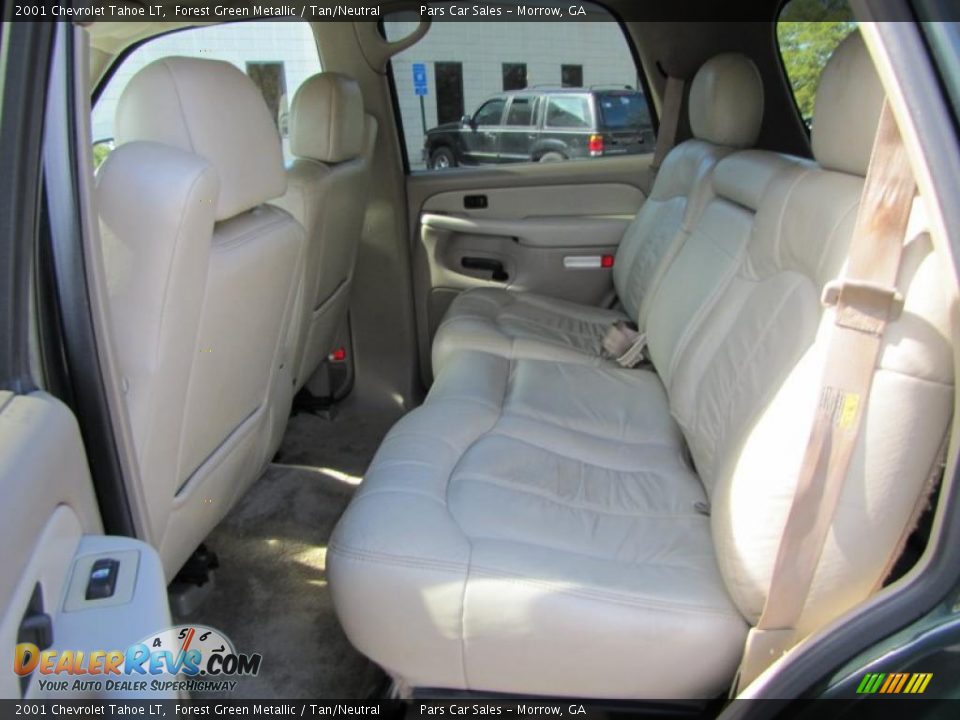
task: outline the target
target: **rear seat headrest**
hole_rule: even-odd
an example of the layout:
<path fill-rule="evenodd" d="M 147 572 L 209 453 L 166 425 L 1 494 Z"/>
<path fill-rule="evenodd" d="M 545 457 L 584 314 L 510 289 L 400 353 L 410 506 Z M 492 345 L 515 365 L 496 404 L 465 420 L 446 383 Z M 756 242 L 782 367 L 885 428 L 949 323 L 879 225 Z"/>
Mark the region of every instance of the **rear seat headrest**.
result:
<path fill-rule="evenodd" d="M 884 92 L 860 33 L 855 31 L 837 47 L 823 70 L 815 100 L 812 134 L 812 147 L 815 159 L 826 169 L 864 176 L 869 162 L 873 141 L 884 99 Z"/>
<path fill-rule="evenodd" d="M 191 152 L 206 159 L 216 168 L 220 183 L 216 212 L 216 220 L 227 219 L 283 194 L 286 189 L 286 179 L 279 134 L 261 93 L 250 79 L 232 64 L 218 60 L 178 57 L 167 57 L 147 65 L 131 79 L 118 102 L 115 125 L 115 140 L 119 144 L 135 141 L 153 141 Z"/>
<path fill-rule="evenodd" d="M 340 73 L 325 72 L 314 75 L 306 80 L 297 91 L 292 102 L 290 118 L 290 136 L 291 150 L 295 155 L 324 162 L 337 163 L 356 157 L 362 153 L 365 128 L 364 106 L 359 86 L 353 78 Z"/>
<path fill-rule="evenodd" d="M 694 78 L 689 93 L 689 117 L 691 129 L 696 138 L 720 145 L 741 148 L 749 147 L 755 144 L 762 122 L 764 98 L 761 76 L 753 62 L 744 55 L 736 53 L 725 53 L 713 57 L 701 66 Z"/>

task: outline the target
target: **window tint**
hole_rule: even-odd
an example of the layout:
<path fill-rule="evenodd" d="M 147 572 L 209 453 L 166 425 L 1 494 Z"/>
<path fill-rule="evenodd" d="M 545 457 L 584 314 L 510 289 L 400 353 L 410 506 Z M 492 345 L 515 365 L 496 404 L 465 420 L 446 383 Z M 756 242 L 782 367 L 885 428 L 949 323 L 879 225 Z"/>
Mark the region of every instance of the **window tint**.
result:
<path fill-rule="evenodd" d="M 479 126 L 499 125 L 505 103 L 504 99 L 494 99 L 485 104 L 479 109 L 474 118 L 474 123 Z"/>
<path fill-rule="evenodd" d="M 792 0 L 783 7 L 777 26 L 777 37 L 784 66 L 794 94 L 798 109 L 808 128 L 812 123 L 814 98 L 822 70 L 836 47 L 856 28 L 852 13 L 846 0 Z"/>
<path fill-rule="evenodd" d="M 634 92 L 601 94 L 597 96 L 597 104 L 600 110 L 602 126 L 610 129 L 637 128 L 649 128 L 651 124 L 651 119 L 645 98 L 642 94 Z"/>
<path fill-rule="evenodd" d="M 547 108 L 546 125 L 555 128 L 591 128 L 590 110 L 588 98 L 584 96 L 558 96 L 549 97 Z"/>
<path fill-rule="evenodd" d="M 454 164 L 491 165 L 501 162 L 533 162 L 539 158 L 539 151 L 529 151 L 519 133 L 502 133 L 519 136 L 508 140 L 480 137 L 480 133 L 471 134 L 469 128 L 446 125 L 465 115 L 475 117 L 483 104 L 505 91 L 529 88 L 548 93 L 563 86 L 638 88 L 641 75 L 623 30 L 604 8 L 587 2 L 583 3 L 588 18 L 562 21 L 459 21 L 448 1 L 430 3 L 433 22 L 428 33 L 418 42 L 390 59 L 399 117 L 407 159 L 412 170 L 447 166 L 447 159 L 455 154 Z M 386 12 L 382 30 L 388 41 L 396 41 L 412 33 L 418 25 L 420 12 Z M 539 140 L 542 125 L 535 116 L 546 116 L 546 98 L 530 105 L 534 117 L 524 120 L 529 110 L 519 107 L 503 120 L 531 127 L 532 142 Z M 581 129 L 592 113 L 581 99 L 564 109 L 571 117 L 561 118 L 554 107 L 557 121 L 566 123 L 560 129 Z M 589 158 L 585 139 L 571 158 Z M 652 137 L 647 134 L 641 151 L 649 151 Z M 443 154 L 444 163 L 430 163 L 431 158 Z M 456 71 L 440 71 L 455 64 Z"/>
<path fill-rule="evenodd" d="M 287 137 L 289 106 L 292 95 L 304 80 L 322 69 L 314 37 L 308 23 L 259 21 L 231 23 L 198 27 L 167 34 L 147 42 L 134 50 L 118 67 L 101 94 L 92 112 L 92 139 L 94 143 L 94 161 L 99 164 L 106 156 L 112 144 L 98 141 L 110 141 L 114 136 L 113 125 L 117 102 L 130 79 L 142 68 L 161 57 L 178 56 L 212 58 L 230 62 L 248 74 L 261 91 L 282 136 L 285 158 L 291 159 Z"/>
<path fill-rule="evenodd" d="M 532 123 L 534 99 L 533 97 L 514 97 L 511 103 L 505 125 L 518 126 L 528 126 Z"/>

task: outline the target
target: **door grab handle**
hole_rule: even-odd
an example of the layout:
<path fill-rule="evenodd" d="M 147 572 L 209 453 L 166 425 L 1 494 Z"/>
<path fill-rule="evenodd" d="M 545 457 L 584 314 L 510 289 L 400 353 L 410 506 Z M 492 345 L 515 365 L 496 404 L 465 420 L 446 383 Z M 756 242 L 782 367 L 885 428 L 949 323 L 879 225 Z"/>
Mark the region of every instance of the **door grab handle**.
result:
<path fill-rule="evenodd" d="M 507 281 L 509 277 L 501 261 L 489 258 L 473 257 L 463 257 L 461 260 L 461 265 L 464 269 L 490 271 L 494 281 L 503 282 Z"/>

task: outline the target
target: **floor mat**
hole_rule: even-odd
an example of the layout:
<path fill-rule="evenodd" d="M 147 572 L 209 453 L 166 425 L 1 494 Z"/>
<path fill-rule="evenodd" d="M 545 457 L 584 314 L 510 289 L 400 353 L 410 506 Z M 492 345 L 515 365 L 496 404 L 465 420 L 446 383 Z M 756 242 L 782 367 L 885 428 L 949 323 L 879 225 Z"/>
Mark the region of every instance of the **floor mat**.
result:
<path fill-rule="evenodd" d="M 273 464 L 207 540 L 207 545 L 219 555 L 220 565 L 212 593 L 194 614 L 181 620 L 206 624 L 225 632 L 241 652 L 258 652 L 264 655 L 259 676 L 240 680 L 234 693 L 195 693 L 201 698 L 366 698 L 380 689 L 386 679 L 380 670 L 351 647 L 335 618 L 325 572 L 326 547 L 334 525 L 347 504 L 393 418 L 381 414 L 354 414 L 329 420 L 309 414 L 292 417 L 279 457 L 287 464 Z"/>

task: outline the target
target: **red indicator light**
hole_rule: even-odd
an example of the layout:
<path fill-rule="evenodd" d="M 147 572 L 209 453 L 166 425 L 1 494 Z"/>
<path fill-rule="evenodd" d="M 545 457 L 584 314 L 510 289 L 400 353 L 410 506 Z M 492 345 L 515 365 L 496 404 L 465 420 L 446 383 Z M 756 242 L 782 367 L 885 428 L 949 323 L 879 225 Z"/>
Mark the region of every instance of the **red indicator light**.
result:
<path fill-rule="evenodd" d="M 331 352 L 328 358 L 331 362 L 344 362 L 347 357 L 347 353 L 345 348 L 341 347 Z"/>
<path fill-rule="evenodd" d="M 601 268 L 612 268 L 614 265 L 614 259 L 615 261 L 614 255 L 608 255 L 603 255 L 601 259 Z"/>

